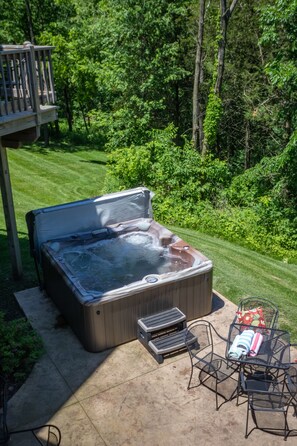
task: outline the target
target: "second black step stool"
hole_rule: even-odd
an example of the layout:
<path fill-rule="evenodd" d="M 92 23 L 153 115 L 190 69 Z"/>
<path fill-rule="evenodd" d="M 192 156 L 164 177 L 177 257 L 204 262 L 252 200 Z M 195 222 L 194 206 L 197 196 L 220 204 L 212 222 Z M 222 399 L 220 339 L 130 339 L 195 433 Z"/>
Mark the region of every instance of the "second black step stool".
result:
<path fill-rule="evenodd" d="M 186 316 L 176 307 L 170 309 L 139 319 L 137 323 L 137 333 L 139 341 L 144 345 L 157 361 L 160 365 L 164 359 L 164 355 L 185 348 L 185 344 Z"/>

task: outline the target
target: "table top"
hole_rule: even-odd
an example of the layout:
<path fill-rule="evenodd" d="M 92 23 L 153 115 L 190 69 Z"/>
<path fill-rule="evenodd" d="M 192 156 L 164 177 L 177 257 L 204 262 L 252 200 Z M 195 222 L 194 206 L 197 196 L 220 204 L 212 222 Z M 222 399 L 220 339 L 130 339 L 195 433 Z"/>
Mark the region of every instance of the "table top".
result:
<path fill-rule="evenodd" d="M 232 323 L 230 327 L 226 349 L 226 358 L 228 361 L 235 362 L 240 364 L 253 365 L 272 368 L 285 369 L 289 367 L 290 359 L 290 335 L 287 331 L 268 328 L 260 328 L 256 326 L 249 326 L 236 323 Z M 246 330 L 252 330 L 256 333 L 260 333 L 263 337 L 263 339 L 258 352 L 255 356 L 244 355 L 235 358 L 229 356 L 229 351 L 237 335 L 241 335 Z"/>

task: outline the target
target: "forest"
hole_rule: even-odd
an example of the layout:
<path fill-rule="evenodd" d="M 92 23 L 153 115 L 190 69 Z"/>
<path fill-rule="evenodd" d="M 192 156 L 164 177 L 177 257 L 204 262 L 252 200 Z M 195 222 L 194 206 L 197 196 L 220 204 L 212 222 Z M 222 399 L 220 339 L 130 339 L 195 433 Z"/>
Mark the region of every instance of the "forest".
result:
<path fill-rule="evenodd" d="M 36 45 L 52 45 L 55 81 L 59 110 L 59 121 L 43 130 L 44 143 L 65 137 L 108 153 L 107 172 L 104 189 L 108 192 L 144 185 L 155 193 L 154 208 L 156 219 L 168 224 L 196 230 L 240 244 L 288 263 L 297 263 L 297 0 L 14 0 L 13 6 L 6 0 L 0 0 L 1 19 L 0 44 L 21 44 L 26 40 Z"/>

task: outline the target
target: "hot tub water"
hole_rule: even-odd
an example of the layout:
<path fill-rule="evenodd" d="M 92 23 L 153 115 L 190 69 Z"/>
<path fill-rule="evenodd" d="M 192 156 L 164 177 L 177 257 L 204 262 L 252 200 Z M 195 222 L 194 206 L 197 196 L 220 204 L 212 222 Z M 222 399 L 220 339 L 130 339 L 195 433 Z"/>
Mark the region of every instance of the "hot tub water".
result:
<path fill-rule="evenodd" d="M 179 257 L 170 254 L 168 247 L 160 246 L 159 241 L 150 234 L 145 232 L 133 232 L 113 237 L 95 241 L 92 239 L 80 245 L 73 246 L 73 242 L 68 243 L 71 246 L 63 246 L 58 242 L 52 242 L 51 247 L 59 256 L 72 275 L 76 276 L 79 281 L 81 286 L 87 291 L 104 293 L 113 289 L 119 288 L 134 282 L 141 281 L 146 275 L 159 275 L 179 271 L 188 267 L 187 263 Z"/>

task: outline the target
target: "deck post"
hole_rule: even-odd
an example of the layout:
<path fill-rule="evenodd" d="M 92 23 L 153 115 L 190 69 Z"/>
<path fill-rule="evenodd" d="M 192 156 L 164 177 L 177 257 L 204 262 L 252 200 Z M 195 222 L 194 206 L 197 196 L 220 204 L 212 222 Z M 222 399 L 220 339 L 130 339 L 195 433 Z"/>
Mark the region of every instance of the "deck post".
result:
<path fill-rule="evenodd" d="M 6 225 L 8 242 L 9 250 L 12 266 L 12 270 L 13 278 L 17 280 L 21 278 L 23 273 L 22 266 L 20 247 L 18 238 L 16 221 L 14 209 L 12 190 L 11 186 L 9 170 L 6 149 L 3 145 L 0 137 L 0 182 L 3 206 Z"/>

